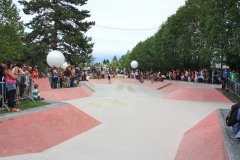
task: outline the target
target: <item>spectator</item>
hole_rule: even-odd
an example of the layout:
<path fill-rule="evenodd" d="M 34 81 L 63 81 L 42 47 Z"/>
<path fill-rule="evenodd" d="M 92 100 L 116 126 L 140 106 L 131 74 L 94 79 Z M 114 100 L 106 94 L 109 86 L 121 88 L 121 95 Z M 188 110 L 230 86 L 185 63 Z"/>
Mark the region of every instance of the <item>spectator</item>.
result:
<path fill-rule="evenodd" d="M 53 65 L 50 71 L 50 76 L 49 74 L 50 80 L 51 88 L 55 88 L 53 86 L 53 71 L 55 67 L 54 65 Z"/>
<path fill-rule="evenodd" d="M 53 83 L 52 81 L 53 85 L 53 88 L 57 88 L 58 76 L 58 69 L 59 68 L 55 67 L 54 66 L 52 79 Z"/>
<path fill-rule="evenodd" d="M 19 91 L 20 89 L 20 96 L 24 98 L 26 98 L 28 93 L 29 85 L 29 80 L 30 78 L 28 70 L 27 72 L 27 68 L 26 64 L 23 64 L 22 67 L 22 72 L 24 75 L 25 76 L 20 76 L 21 81 L 20 79 L 21 86 L 20 84 L 19 88 L 20 87 Z"/>
<path fill-rule="evenodd" d="M 236 82 L 236 74 L 235 70 L 232 70 L 230 73 L 230 80 L 234 82 Z"/>
<path fill-rule="evenodd" d="M 17 62 L 14 68 L 12 68 L 13 75 L 14 74 L 18 76 L 16 83 L 16 87 L 17 87 L 16 91 L 17 99 L 20 99 L 21 95 L 22 97 L 21 93 L 21 89 L 22 91 L 25 90 L 26 86 L 22 81 L 22 76 L 26 75 L 25 74 L 22 69 L 22 64 L 21 62 Z"/>
<path fill-rule="evenodd" d="M 64 86 L 68 88 L 69 86 L 70 88 L 70 70 L 69 72 L 70 66 L 68 66 L 64 72 Z"/>
<path fill-rule="evenodd" d="M 7 96 L 8 102 L 8 107 L 10 107 L 12 112 L 19 112 L 20 110 L 15 107 L 16 103 L 15 103 L 16 87 L 16 80 L 18 76 L 14 74 L 12 70 L 13 64 L 11 61 L 6 61 L 6 68 L 5 72 L 6 80 Z"/>
<path fill-rule="evenodd" d="M 40 93 L 38 89 L 38 84 L 34 84 L 34 88 L 32 92 L 32 98 L 35 100 L 44 100 L 44 98 L 42 97 L 40 97 Z"/>
<path fill-rule="evenodd" d="M 74 64 L 71 68 L 71 72 L 70 81 L 70 86 L 72 87 L 76 86 L 74 84 L 76 78 L 75 71 L 75 67 Z"/>
<path fill-rule="evenodd" d="M 38 79 L 38 71 L 36 67 L 34 67 L 32 72 L 33 76 L 34 79 Z"/>
<path fill-rule="evenodd" d="M 58 75 L 59 77 L 58 76 L 59 80 L 59 87 L 62 88 L 63 88 L 63 80 L 64 74 L 62 69 L 59 69 Z"/>

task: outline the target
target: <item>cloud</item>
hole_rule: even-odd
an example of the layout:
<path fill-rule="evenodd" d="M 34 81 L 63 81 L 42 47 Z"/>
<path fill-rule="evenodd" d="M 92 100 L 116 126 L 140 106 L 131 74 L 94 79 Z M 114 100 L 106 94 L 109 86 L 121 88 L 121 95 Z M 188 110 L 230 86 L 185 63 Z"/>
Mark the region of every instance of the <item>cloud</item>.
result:
<path fill-rule="evenodd" d="M 132 50 L 134 46 L 136 46 L 138 42 L 143 41 L 152 36 L 157 32 L 162 23 L 166 21 L 168 17 L 176 13 L 177 9 L 185 4 L 185 0 L 140 0 L 121 0 L 123 1 L 115 0 L 90 0 L 88 4 L 83 7 L 88 10 L 89 10 L 91 15 L 90 20 L 96 21 L 96 26 L 87 32 L 87 35 L 93 38 L 93 42 L 95 43 L 94 50 L 95 54 L 105 53 L 110 55 L 116 53 L 116 52 L 121 55 L 127 53 L 128 50 Z M 100 26 L 110 27 L 110 28 L 98 27 Z M 119 28 L 121 29 L 109 29 L 111 28 Z M 140 29 L 150 29 L 148 30 L 138 30 Z"/>

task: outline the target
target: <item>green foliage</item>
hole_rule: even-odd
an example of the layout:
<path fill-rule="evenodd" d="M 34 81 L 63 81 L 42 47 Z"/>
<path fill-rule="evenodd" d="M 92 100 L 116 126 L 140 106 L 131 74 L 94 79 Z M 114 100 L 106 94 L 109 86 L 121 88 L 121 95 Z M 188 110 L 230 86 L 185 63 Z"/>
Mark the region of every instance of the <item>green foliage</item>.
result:
<path fill-rule="evenodd" d="M 117 55 L 115 55 L 112 60 L 113 63 L 115 61 L 118 62 L 118 60 L 116 56 Z"/>
<path fill-rule="evenodd" d="M 31 43 L 27 45 L 25 45 L 23 52 L 25 53 L 21 56 L 20 61 L 24 62 L 25 63 L 30 66 L 38 66 L 38 71 L 41 72 L 45 72 L 47 67 L 50 67 L 45 63 L 46 57 L 46 56 L 45 52 L 44 47 L 41 46 L 41 44 L 36 42 L 37 43 Z"/>
<path fill-rule="evenodd" d="M 235 0 L 213 0 L 209 1 L 201 0 L 187 0 L 185 5 L 178 9 L 176 13 L 168 18 L 168 20 L 163 24 L 161 26 L 156 34 L 142 42 L 139 42 L 132 50 L 122 57 L 120 63 L 125 67 L 129 68 L 132 60 L 137 60 L 139 64 L 139 68 L 146 70 L 152 69 L 157 71 L 158 70 L 165 72 L 172 68 L 183 69 L 190 69 L 209 68 L 212 63 L 220 63 L 225 64 L 235 69 L 235 68 L 240 69 L 240 49 L 239 45 L 240 41 L 240 27 L 239 10 L 240 2 Z"/>
<path fill-rule="evenodd" d="M 2 24 L 9 27 L 10 26 L 15 30 L 17 34 L 22 35 L 23 35 L 24 31 L 24 29 L 23 22 L 19 20 L 22 18 L 19 15 L 17 8 L 15 4 L 13 4 L 12 0 L 3 0 L 1 1 L 0 2 L 0 24 Z"/>
<path fill-rule="evenodd" d="M 104 64 L 110 63 L 108 59 L 105 60 L 104 58 L 103 63 Z"/>
<path fill-rule="evenodd" d="M 84 35 L 96 22 L 89 22 L 84 20 L 90 17 L 89 11 L 85 10 L 79 10 L 79 7 L 86 4 L 87 0 L 74 0 L 76 1 L 68 0 L 51 0 L 31 1 L 21 0 L 18 2 L 24 6 L 23 10 L 25 14 L 34 16 L 34 18 L 28 23 L 25 25 L 32 31 L 26 35 L 26 43 L 29 44 L 34 43 L 41 46 L 42 50 L 46 57 L 50 50 L 60 50 L 64 54 L 66 58 L 71 64 L 75 64 L 80 63 L 84 61 L 84 63 L 89 63 L 92 59 L 91 52 L 92 54 L 93 43 L 91 43 L 91 38 Z M 46 58 L 41 60 L 46 62 Z"/>
<path fill-rule="evenodd" d="M 12 5 L 12 0 L 4 0 L 0 1 L 0 59 L 8 58 L 9 59 L 15 60 L 19 59 L 22 54 L 22 51 L 23 47 L 21 39 L 23 35 L 23 24 L 20 20 L 20 18 L 16 7 L 13 3 Z"/>

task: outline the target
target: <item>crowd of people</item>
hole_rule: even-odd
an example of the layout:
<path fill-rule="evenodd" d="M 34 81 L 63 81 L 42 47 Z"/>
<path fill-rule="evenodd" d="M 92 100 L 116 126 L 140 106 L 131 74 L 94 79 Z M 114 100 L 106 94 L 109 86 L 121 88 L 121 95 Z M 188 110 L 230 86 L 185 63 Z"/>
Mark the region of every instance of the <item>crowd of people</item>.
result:
<path fill-rule="evenodd" d="M 229 70 L 228 68 L 222 69 L 218 69 L 214 68 L 210 70 L 205 69 L 195 70 L 182 70 L 184 71 L 176 70 L 172 70 L 167 73 L 166 77 L 170 79 L 177 80 L 187 81 L 196 82 L 200 82 L 218 84 L 222 84 L 224 80 L 229 79 L 230 79 L 235 82 L 239 82 L 239 72 L 237 72 L 234 70 Z"/>
<path fill-rule="evenodd" d="M 129 78 L 138 78 L 147 79 L 153 81 L 161 81 L 164 79 L 175 80 L 193 82 L 209 83 L 216 84 L 224 84 L 225 81 L 228 80 L 239 83 L 239 72 L 238 72 L 234 70 L 229 70 L 228 68 L 222 69 L 218 69 L 214 68 L 210 70 L 205 69 L 195 70 L 183 70 L 175 69 L 169 70 L 166 74 L 162 74 L 162 73 L 158 71 L 158 72 L 150 70 L 151 71 L 146 71 L 136 70 L 135 72 L 131 71 L 132 72 L 127 72 Z"/>
<path fill-rule="evenodd" d="M 83 69 L 78 67 L 72 66 L 67 66 L 66 69 L 59 68 L 53 65 L 49 73 L 48 72 L 48 76 L 50 80 L 51 88 L 55 89 L 58 88 L 63 88 L 63 87 L 67 88 L 72 87 L 76 87 L 79 83 L 81 81 L 87 81 L 90 79 L 89 75 L 86 70 Z"/>
<path fill-rule="evenodd" d="M 213 68 L 210 70 L 205 69 L 195 70 L 186 70 L 182 71 L 178 70 L 172 70 L 167 73 L 166 77 L 169 79 L 173 80 L 177 80 L 193 82 L 209 83 L 216 84 L 221 84 L 223 90 L 230 89 L 237 94 L 240 95 L 239 75 L 239 72 L 234 70 L 235 69 L 231 70 L 228 68 L 221 69 Z"/>
<path fill-rule="evenodd" d="M 116 74 L 116 70 L 111 67 L 104 68 L 100 67 L 87 67 L 89 68 L 75 67 L 74 65 L 70 66 L 67 66 L 64 70 L 63 68 L 59 68 L 53 65 L 48 74 L 47 74 L 50 80 L 51 86 L 51 88 L 55 89 L 58 88 L 65 88 L 74 87 L 78 86 L 79 82 L 84 81 L 88 81 L 91 79 L 98 79 L 109 78 L 110 76 L 114 77 Z"/>
<path fill-rule="evenodd" d="M 3 60 L 1 65 L 0 68 L 0 84 L 1 82 L 0 89 L 0 95 L 1 99 L 0 106 L 1 110 L 6 109 L 4 106 L 7 105 L 7 109 L 10 109 L 10 111 L 14 112 L 18 112 L 21 110 L 16 107 L 16 102 L 28 98 L 30 94 L 32 94 L 33 77 L 34 78 L 38 78 L 38 72 L 36 67 L 33 68 L 24 64 L 18 61 L 15 65 L 11 60 Z M 39 97 L 35 99 L 36 100 L 40 99 L 39 98 Z"/>
<path fill-rule="evenodd" d="M 227 68 L 222 70 L 214 68 L 210 70 L 205 69 L 195 70 L 184 70 L 174 69 L 170 70 L 165 74 L 160 73 L 162 72 L 136 70 L 134 71 L 130 69 L 118 70 L 120 69 L 114 69 L 111 67 L 104 68 L 100 67 L 89 67 L 88 69 L 79 67 L 77 67 L 73 66 L 67 66 L 66 69 L 59 68 L 53 65 L 47 74 L 40 74 L 43 78 L 48 76 L 52 89 L 67 87 L 66 88 L 79 86 L 78 85 L 80 81 L 89 81 L 91 77 L 91 79 L 98 79 L 107 78 L 111 84 L 110 77 L 114 77 L 119 73 L 124 74 L 130 78 L 137 78 L 142 82 L 147 79 L 153 83 L 155 81 L 163 81 L 164 79 L 194 82 L 221 84 L 224 88 L 227 81 L 230 81 L 234 83 L 239 83 L 239 73 L 234 70 L 230 70 Z M 33 90 L 30 85 L 34 85 L 31 79 L 38 78 L 39 74 L 37 68 L 28 66 L 19 62 L 14 65 L 11 61 L 7 60 L 3 60 L 2 64 L 0 68 L 0 77 L 5 77 L 4 85 L 0 85 L 1 87 L 0 94 L 2 95 L 3 90 L 4 86 L 6 89 L 8 106 L 10 107 L 12 111 L 18 111 L 20 110 L 15 108 L 16 104 L 16 99 L 23 99 L 27 97 L 30 91 L 34 90 L 35 98 L 40 100 L 40 97 L 37 93 L 38 84 L 36 84 Z M 0 80 L 1 84 L 3 84 L 2 78 Z"/>

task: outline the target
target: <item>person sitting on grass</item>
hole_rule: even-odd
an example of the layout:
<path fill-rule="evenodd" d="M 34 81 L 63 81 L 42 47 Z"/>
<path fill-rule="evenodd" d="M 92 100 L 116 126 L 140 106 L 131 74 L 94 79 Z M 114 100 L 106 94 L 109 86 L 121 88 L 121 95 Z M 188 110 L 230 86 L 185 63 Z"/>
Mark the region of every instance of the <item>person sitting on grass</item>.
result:
<path fill-rule="evenodd" d="M 41 95 L 40 94 L 38 88 L 38 84 L 34 84 L 34 88 L 32 92 L 32 98 L 35 100 L 44 100 L 44 98 L 39 96 Z"/>

